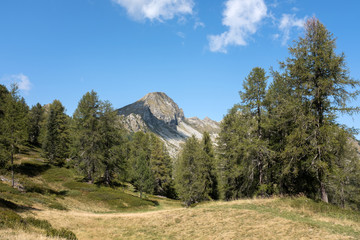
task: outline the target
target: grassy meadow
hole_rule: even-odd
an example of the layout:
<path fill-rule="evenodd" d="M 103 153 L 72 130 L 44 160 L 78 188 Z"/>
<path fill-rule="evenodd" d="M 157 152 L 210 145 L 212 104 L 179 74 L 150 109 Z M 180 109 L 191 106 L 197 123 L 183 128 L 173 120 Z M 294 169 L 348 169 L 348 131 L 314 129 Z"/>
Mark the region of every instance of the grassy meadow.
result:
<path fill-rule="evenodd" d="M 0 239 L 125 239 L 360 239 L 360 213 L 348 210 L 341 209 L 332 205 L 313 201 L 303 196 L 295 197 L 277 197 L 266 199 L 247 199 L 228 202 L 208 202 L 199 204 L 191 208 L 184 208 L 179 201 L 149 195 L 142 200 L 130 185 L 113 188 L 89 184 L 81 180 L 77 173 L 72 169 L 54 167 L 46 164 L 40 156 L 38 149 L 27 149 L 25 155 L 17 156 L 15 179 L 20 185 L 19 189 L 12 188 L 6 179 L 10 179 L 10 175 L 6 171 L 0 174 L 5 180 L 0 182 Z"/>

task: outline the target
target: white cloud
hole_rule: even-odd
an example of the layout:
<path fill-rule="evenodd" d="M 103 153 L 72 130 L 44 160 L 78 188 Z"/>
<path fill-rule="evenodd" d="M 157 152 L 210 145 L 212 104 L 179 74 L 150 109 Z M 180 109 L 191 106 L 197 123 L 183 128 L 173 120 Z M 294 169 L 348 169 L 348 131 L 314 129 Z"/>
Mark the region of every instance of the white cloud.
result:
<path fill-rule="evenodd" d="M 181 38 L 185 39 L 186 36 L 185 33 L 181 32 L 178 32 L 175 34 Z"/>
<path fill-rule="evenodd" d="M 243 46 L 247 44 L 247 38 L 256 32 L 260 23 L 267 15 L 267 7 L 264 0 L 227 0 L 225 4 L 225 9 L 223 13 L 223 18 L 222 23 L 229 28 L 228 30 L 219 35 L 212 35 L 208 36 L 209 42 L 210 51 L 214 52 L 218 52 L 227 53 L 227 47 L 232 45 L 237 46 Z"/>
<path fill-rule="evenodd" d="M 304 28 L 305 20 L 306 22 L 307 17 L 301 18 L 303 19 L 296 18 L 295 14 L 283 14 L 278 27 L 282 33 L 282 45 L 286 45 L 288 40 L 290 39 L 290 33 L 292 28 L 296 28 L 300 29 Z"/>
<path fill-rule="evenodd" d="M 205 24 L 203 22 L 197 21 L 196 21 L 194 25 L 194 30 L 195 30 L 200 27 L 203 28 L 205 28 Z"/>
<path fill-rule="evenodd" d="M 20 74 L 16 74 L 3 76 L 0 80 L 5 83 L 8 87 L 12 84 L 17 84 L 18 88 L 23 91 L 26 92 L 30 91 L 32 86 L 31 81 L 30 83 L 29 77 L 21 73 Z"/>
<path fill-rule="evenodd" d="M 21 73 L 19 74 L 12 75 L 9 77 L 9 81 L 12 83 L 16 83 L 18 86 L 20 91 L 21 90 L 26 92 L 30 91 L 32 85 L 28 77 L 28 76 L 25 75 Z"/>
<path fill-rule="evenodd" d="M 157 20 L 161 22 L 165 20 L 169 20 L 177 16 L 181 18 L 183 15 L 192 14 L 193 12 L 194 3 L 193 0 L 111 0 L 121 6 L 125 8 L 129 16 L 136 20 L 143 20 L 148 19 L 152 21 Z"/>

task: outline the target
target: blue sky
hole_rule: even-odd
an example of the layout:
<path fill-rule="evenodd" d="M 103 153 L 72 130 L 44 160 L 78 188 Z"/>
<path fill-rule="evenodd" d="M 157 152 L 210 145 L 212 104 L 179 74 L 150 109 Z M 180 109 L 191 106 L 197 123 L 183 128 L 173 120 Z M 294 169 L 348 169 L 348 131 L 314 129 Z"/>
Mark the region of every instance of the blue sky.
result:
<path fill-rule="evenodd" d="M 284 60 L 288 55 L 287 47 L 303 33 L 302 24 L 307 17 L 317 16 L 337 38 L 338 53 L 344 52 L 351 75 L 355 79 L 360 79 L 360 29 L 357 25 L 360 21 L 360 1 L 309 0 L 122 0 L 0 0 L 0 83 L 8 85 L 11 81 L 17 81 L 28 104 L 33 105 L 39 102 L 44 105 L 58 98 L 65 106 L 68 114 L 72 114 L 83 94 L 93 89 L 97 92 L 102 100 L 109 100 L 116 109 L 138 100 L 148 92 L 159 91 L 166 92 L 183 109 L 187 117 L 197 116 L 202 118 L 206 116 L 219 121 L 235 103 L 240 101 L 238 91 L 241 90 L 243 81 L 253 67 L 259 66 L 268 70 L 272 65 L 276 70 L 279 61 Z M 341 116 L 338 121 L 360 129 L 359 114 L 352 117 Z M 359 99 L 350 104 L 359 106 Z"/>

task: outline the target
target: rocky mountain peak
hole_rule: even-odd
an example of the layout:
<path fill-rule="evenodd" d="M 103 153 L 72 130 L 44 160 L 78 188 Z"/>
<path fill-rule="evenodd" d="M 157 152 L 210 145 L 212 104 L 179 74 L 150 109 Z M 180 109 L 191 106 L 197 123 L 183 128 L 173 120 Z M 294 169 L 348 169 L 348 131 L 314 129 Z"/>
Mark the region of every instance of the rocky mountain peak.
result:
<path fill-rule="evenodd" d="M 184 115 L 183 110 L 179 108 L 177 104 L 169 97 L 164 93 L 162 92 L 153 92 L 146 95 L 137 102 L 143 102 L 145 106 L 147 106 L 154 117 L 160 120 L 165 122 L 167 124 L 176 126 L 179 122 L 184 120 Z"/>
<path fill-rule="evenodd" d="M 168 148 L 170 155 L 174 157 L 178 153 L 181 148 L 181 144 L 185 142 L 185 139 L 193 135 L 201 139 L 203 131 L 208 131 L 215 140 L 215 138 L 220 129 L 219 124 L 215 121 L 208 118 L 201 120 L 197 117 L 191 118 L 185 118 L 183 111 L 172 99 L 162 92 L 154 92 L 146 95 L 142 98 L 135 102 L 117 110 L 126 129 L 132 132 L 142 131 L 146 132 L 149 131 L 158 135 L 165 143 Z"/>

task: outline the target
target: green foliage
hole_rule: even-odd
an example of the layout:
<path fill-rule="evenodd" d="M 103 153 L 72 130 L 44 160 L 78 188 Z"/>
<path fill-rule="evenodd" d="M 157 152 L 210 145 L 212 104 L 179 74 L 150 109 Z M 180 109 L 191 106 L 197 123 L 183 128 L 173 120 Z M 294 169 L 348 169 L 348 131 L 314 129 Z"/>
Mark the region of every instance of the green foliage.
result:
<path fill-rule="evenodd" d="M 204 132 L 203 137 L 201 142 L 203 153 L 203 158 L 204 156 L 203 162 L 206 173 L 206 179 L 207 177 L 206 184 L 207 184 L 206 189 L 209 189 L 209 196 L 210 198 L 215 200 L 219 199 L 218 180 L 216 168 L 215 155 L 213 148 L 213 144 L 211 140 L 210 134 L 208 132 Z"/>
<path fill-rule="evenodd" d="M 151 133 L 150 138 L 150 165 L 152 174 L 154 178 L 155 183 L 154 188 L 154 193 L 158 195 L 166 196 L 171 197 L 175 197 L 174 193 L 172 177 L 172 166 L 171 159 L 164 144 L 158 137 Z"/>
<path fill-rule="evenodd" d="M 188 207 L 195 203 L 205 200 L 209 199 L 209 193 L 213 193 L 213 188 L 211 180 L 211 175 L 212 169 L 209 169 L 209 162 L 206 161 L 209 160 L 209 155 L 204 152 L 204 146 L 193 136 L 187 140 L 183 148 L 178 157 L 175 168 L 175 186 L 179 197 L 185 204 Z"/>
<path fill-rule="evenodd" d="M 288 143 L 285 149 L 285 153 L 288 159 L 295 159 L 289 162 L 290 167 L 298 170 L 294 173 L 301 172 L 308 175 L 309 182 L 305 185 L 316 185 L 319 191 L 322 200 L 326 202 L 328 201 L 326 190 L 326 182 L 335 165 L 334 161 L 337 157 L 338 153 L 334 151 L 337 139 L 335 135 L 337 127 L 334 122 L 337 112 L 350 113 L 355 110 L 346 106 L 348 100 L 356 96 L 358 92 L 350 92 L 349 89 L 359 86 L 359 82 L 350 78 L 346 67 L 344 54 L 338 55 L 335 52 L 335 39 L 333 36 L 317 18 L 307 20 L 305 36 L 297 41 L 293 47 L 289 48 L 291 56 L 280 66 L 285 70 L 284 74 L 293 92 L 294 97 L 300 105 L 297 109 L 298 111 L 294 123 L 294 128 L 288 137 Z"/>
<path fill-rule="evenodd" d="M 154 176 L 151 170 L 150 160 L 151 152 L 149 144 L 149 135 L 142 132 L 138 132 L 133 135 L 131 150 L 131 158 L 130 163 L 132 171 L 131 175 L 132 183 L 137 189 L 140 193 L 140 199 L 143 192 L 152 193 L 154 189 L 155 185 L 155 181 Z"/>
<path fill-rule="evenodd" d="M 271 71 L 273 81 L 267 91 L 265 71 L 260 68 L 254 68 L 245 80 L 244 85 L 244 92 L 240 92 L 243 105 L 235 105 L 224 118 L 219 136 L 219 161 L 218 165 L 222 198 L 229 200 L 245 196 L 280 194 L 294 194 L 303 193 L 312 198 L 331 202 L 344 207 L 359 208 L 359 156 L 354 150 L 351 132 L 344 127 L 336 124 L 335 120 L 339 111 L 343 113 L 352 113 L 360 108 L 351 108 L 346 105 L 348 100 L 358 96 L 358 91 L 350 92 L 360 83 L 350 78 L 345 63 L 343 54 L 337 55 L 335 51 L 335 39 L 317 19 L 313 18 L 307 21 L 306 26 L 305 36 L 296 41 L 293 47 L 289 48 L 290 56 L 286 61 L 280 64 L 282 73 Z"/>
<path fill-rule="evenodd" d="M 70 142 L 69 123 L 69 119 L 65 113 L 65 109 L 59 100 L 54 100 L 50 106 L 49 111 L 46 122 L 46 127 L 45 135 L 43 143 L 43 149 L 46 157 L 50 163 L 61 166 L 65 163 L 65 159 L 69 156 L 69 146 Z"/>
<path fill-rule="evenodd" d="M 111 185 L 114 178 L 118 175 L 118 179 L 126 180 L 126 170 L 127 144 L 127 140 L 125 136 L 125 132 L 120 123 L 116 112 L 112 107 L 110 103 L 106 101 L 101 103 L 100 110 L 99 124 L 100 138 L 100 147 L 102 163 L 104 174 L 103 180 L 107 185 Z"/>
<path fill-rule="evenodd" d="M 87 179 L 93 183 L 94 183 L 96 175 L 100 175 L 100 170 L 103 166 L 102 167 L 101 154 L 101 140 L 99 128 L 100 108 L 100 102 L 97 93 L 93 91 L 86 93 L 82 98 L 79 103 L 77 108 L 74 113 L 73 117 L 74 123 L 73 135 L 74 141 L 74 152 L 80 163 L 80 167 L 83 172 L 87 175 Z"/>
<path fill-rule="evenodd" d="M 271 186 L 271 176 L 266 170 L 272 167 L 272 153 L 266 136 L 267 112 L 265 111 L 266 83 L 267 77 L 263 68 L 255 67 L 250 73 L 243 83 L 244 92 L 240 92 L 243 105 L 235 105 L 223 122 L 220 137 L 220 174 L 222 177 L 222 197 L 227 200 L 237 198 L 241 196 L 251 196 L 255 194 L 262 195 L 267 195 Z"/>
<path fill-rule="evenodd" d="M 11 165 L 12 179 L 13 177 L 12 185 L 14 185 L 14 172 L 13 168 L 14 162 L 14 155 L 19 152 L 19 150 L 26 141 L 28 137 L 27 127 L 28 121 L 28 113 L 29 109 L 25 102 L 25 100 L 18 95 L 18 89 L 16 85 L 12 85 L 12 86 L 10 91 L 8 95 L 4 89 L 1 90 L 1 97 L 3 102 L 1 109 L 2 113 L 0 129 L 0 143 L 2 151 L 1 151 L 0 155 L 2 155 L 6 162 L 10 161 Z"/>
<path fill-rule="evenodd" d="M 40 103 L 38 103 L 32 107 L 29 113 L 29 142 L 34 145 L 39 145 L 40 142 L 39 139 L 42 126 L 42 122 L 44 121 L 44 110 Z"/>

